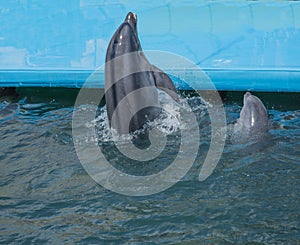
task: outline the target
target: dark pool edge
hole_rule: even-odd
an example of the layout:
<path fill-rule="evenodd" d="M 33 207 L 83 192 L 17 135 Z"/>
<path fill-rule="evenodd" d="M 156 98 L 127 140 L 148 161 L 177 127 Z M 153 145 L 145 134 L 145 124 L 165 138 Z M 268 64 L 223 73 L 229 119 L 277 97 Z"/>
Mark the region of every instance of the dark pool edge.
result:
<path fill-rule="evenodd" d="M 80 89 L 76 88 L 53 88 L 31 87 L 21 87 L 16 90 L 18 94 L 18 99 L 22 99 L 26 98 L 32 102 L 30 103 L 38 103 L 42 102 L 49 103 L 53 103 L 53 102 L 61 104 L 63 106 L 73 106 L 74 104 Z M 264 103 L 269 110 L 273 109 L 284 110 L 300 110 L 300 92 L 251 92 L 260 98 Z M 226 93 L 223 100 L 224 105 L 230 104 L 234 103 L 242 106 L 243 102 L 243 96 L 246 90 L 242 91 L 222 91 Z M 184 97 L 188 97 L 197 96 L 198 94 L 192 91 L 187 90 L 183 90 L 178 92 Z M 102 101 L 101 105 L 104 105 L 104 101 Z M 100 89 L 103 91 L 100 91 L 104 93 L 104 89 Z"/>

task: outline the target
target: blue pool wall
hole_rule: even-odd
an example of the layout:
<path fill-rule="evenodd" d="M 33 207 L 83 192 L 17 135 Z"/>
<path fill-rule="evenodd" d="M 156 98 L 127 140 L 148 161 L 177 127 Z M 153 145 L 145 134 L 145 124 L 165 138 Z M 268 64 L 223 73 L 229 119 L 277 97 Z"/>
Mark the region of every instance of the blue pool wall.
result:
<path fill-rule="evenodd" d="M 0 2 L 0 86 L 27 86 L 80 87 L 92 72 L 104 63 L 106 49 L 111 36 L 130 10 L 138 15 L 138 32 L 142 46 L 144 50 L 160 50 L 174 53 L 188 59 L 205 71 L 217 88 L 221 90 L 293 91 L 300 91 L 300 2 L 294 1 L 196 1 L 190 0 L 182 1 L 133 1 L 75 0 L 46 0 L 42 1 L 32 0 L 12 0 Z M 94 83 L 94 87 L 103 87 L 104 80 L 100 79 L 99 83 Z"/>

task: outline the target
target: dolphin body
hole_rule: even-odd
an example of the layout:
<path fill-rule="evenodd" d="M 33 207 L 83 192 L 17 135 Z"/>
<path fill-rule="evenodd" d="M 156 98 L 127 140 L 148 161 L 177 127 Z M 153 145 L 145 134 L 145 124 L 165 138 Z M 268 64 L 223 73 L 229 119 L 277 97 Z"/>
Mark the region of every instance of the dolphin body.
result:
<path fill-rule="evenodd" d="M 163 90 L 169 94 L 175 101 L 179 100 L 174 84 L 167 74 L 153 65 L 149 63 L 142 50 L 137 33 L 137 16 L 129 11 L 124 21 L 115 32 L 111 39 L 107 49 L 105 68 L 105 97 L 107 109 L 108 119 L 111 128 L 115 129 L 118 134 L 127 134 L 133 132 L 142 128 L 147 121 L 151 121 L 158 117 L 161 111 L 159 104 L 158 93 L 157 88 Z M 138 108 L 141 104 L 150 106 L 143 106 L 143 108 Z M 138 93 L 133 93 L 137 91 L 141 91 Z M 120 105 L 118 110 L 115 109 Z"/>
<path fill-rule="evenodd" d="M 242 109 L 240 113 L 240 116 L 237 122 L 234 126 L 234 141 L 246 141 L 249 139 L 255 139 L 259 138 L 266 133 L 270 125 L 267 111 L 264 105 L 259 98 L 253 95 L 249 92 L 244 93 L 244 104 Z"/>

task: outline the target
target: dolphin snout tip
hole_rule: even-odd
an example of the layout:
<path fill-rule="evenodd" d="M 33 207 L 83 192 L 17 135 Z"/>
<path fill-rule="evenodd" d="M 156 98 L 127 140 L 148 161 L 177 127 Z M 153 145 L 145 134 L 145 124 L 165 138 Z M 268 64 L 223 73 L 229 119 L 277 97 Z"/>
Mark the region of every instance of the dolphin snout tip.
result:
<path fill-rule="evenodd" d="M 128 21 L 132 21 L 137 22 L 137 15 L 135 13 L 129 12 L 127 15 L 125 20 Z"/>
<path fill-rule="evenodd" d="M 244 96 L 247 97 L 251 96 L 251 93 L 249 91 L 245 93 Z"/>
<path fill-rule="evenodd" d="M 252 97 L 252 95 L 249 91 L 245 93 L 244 96 L 244 104 L 245 104 L 247 100 L 251 95 Z"/>

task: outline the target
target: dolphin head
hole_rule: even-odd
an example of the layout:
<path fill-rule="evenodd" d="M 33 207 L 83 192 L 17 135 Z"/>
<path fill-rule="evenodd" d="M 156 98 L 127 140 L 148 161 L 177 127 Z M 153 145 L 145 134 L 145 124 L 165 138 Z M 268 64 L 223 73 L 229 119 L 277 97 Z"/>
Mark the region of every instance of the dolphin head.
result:
<path fill-rule="evenodd" d="M 240 116 L 237 122 L 234 126 L 233 135 L 232 133 L 231 139 L 236 143 L 243 143 L 251 141 L 260 141 L 264 136 L 268 130 L 270 125 L 269 123 L 267 110 L 261 100 L 257 97 L 248 92 L 247 91 L 244 95 L 243 107 L 240 113 Z"/>
<path fill-rule="evenodd" d="M 137 17 L 135 13 L 129 12 L 126 17 L 124 21 L 119 27 L 116 31 L 111 39 L 107 49 L 106 57 L 106 61 L 108 61 L 114 58 L 127 53 L 134 52 L 141 50 L 141 47 L 140 42 L 138 38 L 137 31 Z"/>
<path fill-rule="evenodd" d="M 249 92 L 244 93 L 244 104 L 242 109 L 240 113 L 240 117 L 234 127 L 234 139 L 238 139 L 242 141 L 251 138 L 256 138 L 264 135 L 268 129 L 269 125 L 268 114 L 266 109 L 264 105 L 259 98 L 253 95 Z"/>
<path fill-rule="evenodd" d="M 244 96 L 244 104 L 242 109 L 240 113 L 239 123 L 240 123 L 246 128 L 262 128 L 267 126 L 268 124 L 268 116 L 267 111 L 265 107 L 259 98 L 253 95 L 249 92 L 246 92 Z"/>

